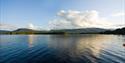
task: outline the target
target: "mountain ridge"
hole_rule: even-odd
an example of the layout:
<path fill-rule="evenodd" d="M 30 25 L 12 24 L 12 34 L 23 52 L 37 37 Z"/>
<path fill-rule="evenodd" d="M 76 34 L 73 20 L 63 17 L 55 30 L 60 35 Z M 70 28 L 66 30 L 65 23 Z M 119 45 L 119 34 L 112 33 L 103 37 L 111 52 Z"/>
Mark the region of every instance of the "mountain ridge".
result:
<path fill-rule="evenodd" d="M 28 28 L 20 28 L 16 30 L 13 30 L 13 31 L 0 30 L 0 34 L 124 34 L 125 30 L 122 31 L 119 31 L 119 30 L 121 30 L 122 28 L 120 29 L 111 30 L 111 29 L 103 29 L 103 28 L 79 28 L 79 29 L 58 29 L 58 30 L 55 30 L 55 29 L 54 30 L 47 30 L 45 31 L 45 30 L 33 30 L 33 29 L 28 29 Z M 115 31 L 117 31 L 117 33 L 114 33 Z M 123 29 L 125 29 L 125 27 Z M 113 32 L 114 31 L 114 32 Z M 119 31 L 119 32 L 118 32 Z"/>

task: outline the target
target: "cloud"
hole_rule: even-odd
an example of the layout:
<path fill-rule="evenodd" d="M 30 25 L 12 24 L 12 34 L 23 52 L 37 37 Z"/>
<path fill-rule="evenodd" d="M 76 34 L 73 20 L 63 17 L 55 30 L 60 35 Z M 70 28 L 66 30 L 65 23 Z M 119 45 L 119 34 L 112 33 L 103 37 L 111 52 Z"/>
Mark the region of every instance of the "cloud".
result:
<path fill-rule="evenodd" d="M 49 29 L 46 25 L 46 27 L 34 25 L 33 23 L 29 23 L 27 27 L 25 28 L 36 30 L 49 30 Z"/>
<path fill-rule="evenodd" d="M 29 29 L 35 29 L 35 26 L 31 23 L 29 23 L 28 26 Z"/>
<path fill-rule="evenodd" d="M 17 27 L 13 25 L 0 23 L 0 30 L 14 30 L 18 28 L 19 27 Z"/>
<path fill-rule="evenodd" d="M 98 12 L 95 10 L 80 12 L 82 11 L 75 11 L 71 10 L 65 11 L 66 10 L 61 10 L 61 11 L 57 13 L 57 17 L 60 17 L 58 18 L 57 18 L 49 22 L 50 28 L 53 29 L 69 29 L 84 28 L 96 27 L 103 28 L 107 27 L 112 24 L 108 22 L 105 22 L 108 20 L 106 18 L 100 17 Z"/>
<path fill-rule="evenodd" d="M 125 13 L 123 12 L 120 12 L 112 14 L 112 16 L 118 17 L 121 16 L 125 16 Z"/>

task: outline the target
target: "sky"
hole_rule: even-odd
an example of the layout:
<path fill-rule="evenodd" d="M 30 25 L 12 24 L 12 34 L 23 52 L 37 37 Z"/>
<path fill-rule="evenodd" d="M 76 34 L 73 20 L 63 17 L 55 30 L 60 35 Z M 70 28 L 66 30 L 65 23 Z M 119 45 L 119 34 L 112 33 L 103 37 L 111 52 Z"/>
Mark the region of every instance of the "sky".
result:
<path fill-rule="evenodd" d="M 51 27 L 52 24 L 53 26 L 53 21 L 55 25 L 60 25 L 65 24 L 64 22 L 66 22 L 67 18 L 69 19 L 70 18 L 66 17 L 68 15 L 72 15 L 72 13 L 74 17 L 72 18 L 77 20 L 75 22 L 70 19 L 70 24 L 68 24 L 69 27 L 71 25 L 73 27 L 75 26 L 71 24 L 72 22 L 76 23 L 81 16 L 85 16 L 89 14 L 93 14 L 92 11 L 95 11 L 95 15 L 91 15 L 93 16 L 97 15 L 96 20 L 97 20 L 103 23 L 102 20 L 102 18 L 106 19 L 104 20 L 111 23 L 114 25 L 115 24 L 125 24 L 125 18 L 124 20 L 125 14 L 125 0 L 0 0 L 0 23 L 3 24 L 7 24 L 11 26 L 11 25 L 17 27 L 28 27 L 26 26 L 34 27 L 34 26 L 43 28 L 47 28 Z M 68 13 L 64 16 L 65 15 L 61 16 L 57 14 L 62 12 L 63 13 Z M 80 22 L 75 25 L 79 25 L 81 22 L 85 23 L 82 21 L 78 21 Z M 80 14 L 79 13 L 84 14 L 85 12 L 85 15 L 79 15 Z M 83 17 L 82 17 L 82 19 L 87 19 Z M 63 23 L 59 23 L 63 20 Z M 79 17 L 75 17 L 78 15 L 80 16 Z M 85 24 L 81 24 L 79 27 L 82 25 L 84 25 Z M 93 20 L 93 17 L 90 17 L 90 19 L 92 18 Z M 78 13 L 75 12 L 76 10 Z M 57 22 L 54 21 L 57 20 Z M 68 20 L 67 23 L 69 22 Z M 54 25 L 53 27 L 55 27 Z"/>

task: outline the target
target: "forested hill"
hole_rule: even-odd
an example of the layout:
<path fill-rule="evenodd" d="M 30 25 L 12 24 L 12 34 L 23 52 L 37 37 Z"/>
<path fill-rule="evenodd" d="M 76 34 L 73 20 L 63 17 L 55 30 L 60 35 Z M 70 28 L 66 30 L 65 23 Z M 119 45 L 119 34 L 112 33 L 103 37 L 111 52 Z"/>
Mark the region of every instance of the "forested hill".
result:
<path fill-rule="evenodd" d="M 125 27 L 121 28 L 115 30 L 109 31 L 101 32 L 101 34 L 124 34 L 125 36 Z"/>

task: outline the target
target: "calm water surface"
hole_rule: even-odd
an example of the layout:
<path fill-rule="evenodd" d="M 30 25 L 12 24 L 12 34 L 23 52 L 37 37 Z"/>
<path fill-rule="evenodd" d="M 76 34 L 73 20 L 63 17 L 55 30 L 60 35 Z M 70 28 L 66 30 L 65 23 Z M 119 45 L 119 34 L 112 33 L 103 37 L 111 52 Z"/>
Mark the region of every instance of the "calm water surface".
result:
<path fill-rule="evenodd" d="M 84 35 L 0 35 L 0 63 L 125 63 L 125 48 L 123 45 L 125 42 L 125 35 L 96 35 L 90 34 L 92 35 L 86 34 L 82 34 Z"/>

